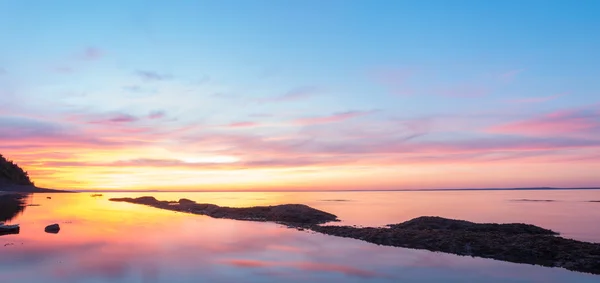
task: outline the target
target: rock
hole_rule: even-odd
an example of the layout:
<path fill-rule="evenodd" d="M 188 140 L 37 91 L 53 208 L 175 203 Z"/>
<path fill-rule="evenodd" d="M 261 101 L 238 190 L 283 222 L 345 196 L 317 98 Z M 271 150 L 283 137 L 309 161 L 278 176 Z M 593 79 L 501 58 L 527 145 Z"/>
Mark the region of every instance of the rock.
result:
<path fill-rule="evenodd" d="M 291 223 L 294 227 L 299 226 L 321 224 L 333 221 L 338 221 L 336 216 L 332 214 L 312 208 L 308 206 L 299 204 L 290 204 L 271 206 L 263 206 L 239 208 L 223 207 L 212 204 L 200 204 L 188 199 L 181 199 L 177 202 L 164 201 L 160 201 L 150 196 L 135 198 L 113 198 L 109 201 L 136 203 L 173 211 L 189 212 L 189 213 L 205 215 L 215 218 L 224 218 L 240 220 L 261 221 L 267 221 L 285 223 Z"/>
<path fill-rule="evenodd" d="M 48 233 L 56 234 L 60 231 L 60 227 L 59 224 L 52 224 L 45 227 L 45 232 Z"/>
<path fill-rule="evenodd" d="M 436 217 L 420 217 L 399 224 L 389 225 L 383 228 L 367 227 L 361 228 L 346 226 L 312 226 L 311 230 L 324 234 L 361 240 L 380 245 L 419 249 L 469 256 L 488 258 L 511 262 L 532 264 L 553 267 L 561 267 L 571 270 L 596 274 L 600 274 L 600 244 L 579 241 L 558 237 L 556 232 L 532 225 L 516 223 L 508 224 L 479 223 Z"/>
<path fill-rule="evenodd" d="M 184 205 L 195 204 L 197 203 L 193 201 L 188 199 L 183 198 L 181 199 L 177 202 L 181 205 Z"/>
<path fill-rule="evenodd" d="M 0 236 L 5 235 L 15 234 L 19 234 L 20 230 L 20 226 L 18 224 L 12 225 L 5 225 L 4 223 L 0 223 Z"/>

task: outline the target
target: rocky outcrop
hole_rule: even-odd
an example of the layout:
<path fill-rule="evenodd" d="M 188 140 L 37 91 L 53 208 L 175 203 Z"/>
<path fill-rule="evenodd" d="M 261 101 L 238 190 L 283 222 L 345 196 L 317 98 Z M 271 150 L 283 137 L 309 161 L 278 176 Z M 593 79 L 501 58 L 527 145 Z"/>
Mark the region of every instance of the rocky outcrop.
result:
<path fill-rule="evenodd" d="M 113 198 L 109 201 L 124 202 L 147 205 L 158 208 L 203 215 L 205 215 L 216 218 L 225 218 L 238 220 L 265 221 L 283 223 L 296 226 L 301 226 L 321 224 L 333 221 L 338 221 L 335 215 L 315 209 L 305 205 L 299 204 L 291 204 L 272 206 L 262 206 L 242 208 L 223 207 L 212 204 L 200 204 L 187 199 L 182 199 L 176 202 L 164 201 L 157 200 L 153 197 L 140 197 L 138 198 Z"/>
<path fill-rule="evenodd" d="M 307 206 L 298 204 L 241 208 L 222 207 L 212 204 L 199 204 L 186 198 L 176 201 L 160 201 L 152 197 L 142 197 L 138 198 L 129 198 L 109 199 L 115 201 L 147 205 L 162 209 L 205 215 L 217 218 L 225 218 L 241 220 L 268 221 L 286 224 L 290 227 L 301 230 L 308 229 L 323 234 L 356 239 L 380 245 L 419 249 L 469 256 L 487 258 L 511 262 L 533 264 L 551 267 L 560 267 L 575 271 L 600 274 L 600 244 L 584 242 L 559 237 L 557 232 L 532 225 L 517 223 L 509 224 L 479 223 L 435 217 L 420 217 L 402 223 L 379 227 L 326 226 L 319 225 L 332 221 L 338 221 L 337 216 Z"/>
<path fill-rule="evenodd" d="M 600 244 L 584 242 L 558 237 L 556 232 L 528 224 L 479 224 L 461 220 L 455 220 L 438 217 L 420 217 L 400 224 L 391 225 L 383 228 L 339 226 L 312 226 L 312 230 L 324 234 L 361 240 L 380 245 L 419 249 L 469 256 L 488 258 L 511 262 L 533 264 L 551 267 L 560 267 L 576 271 L 600 274 Z"/>

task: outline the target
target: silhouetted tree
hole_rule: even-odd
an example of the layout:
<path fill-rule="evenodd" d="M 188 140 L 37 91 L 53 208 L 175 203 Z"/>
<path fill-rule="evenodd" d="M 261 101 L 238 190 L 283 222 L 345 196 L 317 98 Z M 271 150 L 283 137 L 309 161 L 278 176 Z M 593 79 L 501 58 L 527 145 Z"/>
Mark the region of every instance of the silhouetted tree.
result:
<path fill-rule="evenodd" d="M 27 172 L 20 168 L 17 164 L 10 160 L 8 160 L 0 154 L 0 184 L 5 183 L 17 185 L 34 185 L 30 179 Z"/>

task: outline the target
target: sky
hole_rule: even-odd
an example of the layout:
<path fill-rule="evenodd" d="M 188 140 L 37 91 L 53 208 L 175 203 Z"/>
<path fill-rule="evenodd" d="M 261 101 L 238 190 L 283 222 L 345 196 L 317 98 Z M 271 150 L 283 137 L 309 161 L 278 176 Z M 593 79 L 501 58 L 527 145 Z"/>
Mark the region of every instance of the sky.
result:
<path fill-rule="evenodd" d="M 489 1 L 297 0 L 141 1 L 124 0 L 86 1 L 0 0 L 0 153 L 24 167 L 38 186 L 62 189 L 143 190 L 357 190 L 600 186 L 600 29 L 600 1 Z"/>

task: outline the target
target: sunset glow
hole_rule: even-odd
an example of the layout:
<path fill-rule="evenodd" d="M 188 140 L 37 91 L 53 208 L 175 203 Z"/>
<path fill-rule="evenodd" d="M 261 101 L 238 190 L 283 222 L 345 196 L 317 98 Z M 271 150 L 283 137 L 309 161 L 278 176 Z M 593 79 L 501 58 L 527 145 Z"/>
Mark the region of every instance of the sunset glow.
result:
<path fill-rule="evenodd" d="M 599 187 L 600 183 L 600 57 L 581 50 L 600 50 L 600 21 L 593 9 L 583 4 L 566 9 L 558 3 L 495 1 L 494 17 L 486 17 L 489 2 L 482 1 L 464 2 L 436 6 L 415 1 L 166 1 L 73 1 L 66 5 L 40 1 L 34 3 L 39 14 L 30 12 L 31 1 L 2 1 L 0 7 L 0 153 L 25 168 L 39 187 L 87 190 L 365 190 L 530 187 Z M 498 18 L 511 19 L 499 24 Z"/>

